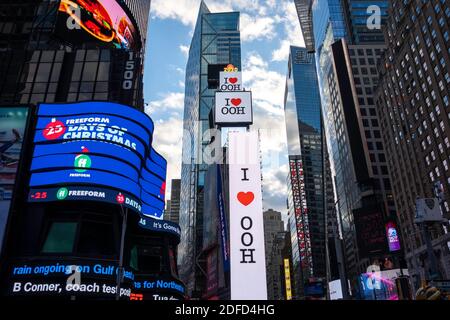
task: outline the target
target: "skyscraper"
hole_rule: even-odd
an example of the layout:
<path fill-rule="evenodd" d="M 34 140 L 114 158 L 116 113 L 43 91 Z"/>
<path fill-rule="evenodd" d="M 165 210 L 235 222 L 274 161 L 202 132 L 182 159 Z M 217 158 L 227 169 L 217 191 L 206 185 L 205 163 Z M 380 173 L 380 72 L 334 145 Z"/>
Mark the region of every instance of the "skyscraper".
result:
<path fill-rule="evenodd" d="M 282 233 L 282 239 L 281 244 L 284 244 L 284 224 L 281 217 L 281 212 L 270 209 L 263 213 L 264 223 L 264 232 L 266 260 L 267 289 L 268 293 L 268 300 L 279 300 L 281 295 L 281 285 L 280 270 L 279 266 L 282 265 L 280 241 L 277 242 L 277 237 L 280 238 L 279 234 Z"/>
<path fill-rule="evenodd" d="M 287 133 L 290 171 L 288 181 L 288 203 L 292 242 L 292 261 L 293 267 L 292 274 L 295 284 L 293 292 L 295 298 L 301 298 L 308 294 L 310 279 L 319 278 L 324 282 L 327 275 L 327 259 L 326 244 L 328 240 L 326 223 L 328 223 L 327 215 L 332 216 L 333 208 L 333 198 L 331 180 L 325 177 L 330 174 L 325 165 L 325 155 L 320 103 L 320 95 L 316 73 L 315 58 L 313 53 L 309 53 L 306 48 L 295 47 L 291 46 L 285 95 L 285 113 Z"/>
<path fill-rule="evenodd" d="M 373 94 L 377 81 L 378 74 L 376 66 L 384 49 L 384 38 L 381 28 L 387 17 L 388 1 L 342 0 L 315 0 L 312 7 L 313 35 L 315 42 L 317 71 L 320 85 L 323 117 L 335 191 L 339 233 L 342 237 L 347 277 L 352 280 L 353 292 L 357 291 L 359 285 L 357 279 L 360 273 L 366 272 L 368 266 L 390 255 L 387 249 L 384 221 L 391 218 L 395 220 L 395 204 L 393 200 L 379 122 L 375 108 Z M 368 233 L 362 229 L 363 212 L 372 212 L 370 218 L 378 221 Z M 361 234 L 369 234 L 373 238 L 361 240 Z M 369 248 L 364 245 L 369 242 L 375 245 Z"/>
<path fill-rule="evenodd" d="M 206 279 L 198 265 L 202 265 L 206 270 L 206 260 L 198 258 L 203 249 L 203 216 L 209 212 L 204 211 L 204 193 L 205 179 L 208 169 L 208 164 L 204 162 L 203 152 L 210 142 L 211 138 L 207 132 L 212 126 L 210 122 L 210 113 L 213 106 L 215 91 L 218 85 L 219 73 L 226 65 L 231 64 L 240 69 L 241 65 L 240 33 L 239 28 L 239 12 L 217 13 L 211 13 L 202 0 L 200 7 L 197 20 L 189 52 L 189 56 L 186 69 L 184 121 L 184 128 L 186 133 L 183 139 L 181 186 L 180 224 L 183 231 L 179 255 L 180 274 L 188 289 L 188 293 L 198 297 L 205 293 Z"/>
<path fill-rule="evenodd" d="M 142 215 L 148 212 L 146 201 L 157 205 L 161 213 L 163 206 L 166 161 L 151 147 L 154 123 L 142 112 L 143 106 L 143 56 L 150 1 L 124 1 L 38 0 L 17 2 L 7 0 L 0 3 L 0 111 L 19 105 L 29 108 L 30 119 L 33 124 L 25 134 L 12 129 L 14 139 L 10 143 L 22 141 L 26 147 L 17 165 L 19 171 L 0 264 L 0 286 L 2 295 L 29 295 L 29 289 L 17 290 L 17 283 L 22 281 L 35 288 L 33 295 L 62 299 L 126 299 L 130 300 L 183 299 L 185 290 L 177 275 L 176 252 L 181 233 L 177 224 L 167 221 L 162 224 Z M 90 290 L 74 290 L 67 282 L 67 275 L 73 271 L 82 273 L 83 286 Z M 163 290 L 141 286 L 140 281 L 145 278 L 146 282 L 170 281 L 171 293 L 166 285 Z M 14 272 L 18 265 L 27 265 L 25 274 Z M 63 132 L 80 130 L 84 133 L 65 137 Z M 39 271 L 43 265 L 54 266 L 43 273 Z M 104 139 L 95 133 L 100 131 L 109 138 Z M 38 161 L 46 165 L 36 170 Z M 36 182 L 35 176 L 47 176 Z M 20 279 L 33 273 L 32 279 Z M 129 134 L 129 139 L 118 137 Z M 47 290 L 50 286 L 60 290 Z M 82 176 L 89 179 L 80 182 Z M 38 155 L 38 148 L 44 151 Z M 68 169 L 63 174 L 61 168 Z"/>
<path fill-rule="evenodd" d="M 170 207 L 168 204 L 168 209 L 166 213 L 165 219 L 177 223 L 179 223 L 180 201 L 180 188 L 181 180 L 179 179 L 172 179 L 171 186 L 171 190 Z"/>
<path fill-rule="evenodd" d="M 390 1 L 389 18 L 386 30 L 388 48 L 383 60 L 381 81 L 377 91 L 376 105 L 381 122 L 382 135 L 386 150 L 386 160 L 389 165 L 392 182 L 393 195 L 397 206 L 399 219 L 401 223 L 407 265 L 416 287 L 420 286 L 420 279 L 431 279 L 432 258 L 427 252 L 424 235 L 414 221 L 416 198 L 430 198 L 435 197 L 433 190 L 435 185 L 440 185 L 443 190 L 441 207 L 445 218 L 450 219 L 450 173 L 449 169 L 450 157 L 449 97 L 450 79 L 450 11 L 447 1 Z M 447 227 L 437 223 L 430 227 L 431 242 L 437 262 L 437 270 L 441 279 L 448 279 L 450 275 L 450 256 L 449 252 L 450 234 Z"/>
<path fill-rule="evenodd" d="M 0 85 L 0 106 L 12 106 L 59 102 L 72 102 L 92 100 L 116 102 L 131 105 L 139 109 L 143 109 L 143 85 L 142 78 L 143 54 L 150 4 L 150 0 L 128 0 L 117 5 L 114 0 L 109 4 L 122 15 L 129 26 L 130 34 L 122 37 L 123 41 L 106 42 L 87 35 L 82 28 L 69 29 L 67 21 L 72 21 L 61 1 L 33 0 L 15 1 L 5 0 L 0 3 Z M 7 212 L 1 212 L 3 217 L 7 216 Z M 138 20 L 140 25 L 134 23 Z M 0 232 L 2 238 L 4 232 Z"/>

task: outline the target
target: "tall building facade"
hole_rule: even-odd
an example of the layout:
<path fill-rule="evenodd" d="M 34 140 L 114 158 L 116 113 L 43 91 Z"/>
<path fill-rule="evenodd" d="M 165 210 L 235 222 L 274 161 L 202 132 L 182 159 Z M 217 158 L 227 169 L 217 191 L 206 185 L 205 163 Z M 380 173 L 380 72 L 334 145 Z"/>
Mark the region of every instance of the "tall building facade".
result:
<path fill-rule="evenodd" d="M 181 180 L 179 179 L 172 179 L 171 184 L 171 191 L 170 208 L 167 210 L 165 218 L 166 219 L 173 222 L 178 223 L 179 223 L 180 203 L 180 192 Z"/>
<path fill-rule="evenodd" d="M 384 228 L 385 220 L 396 219 L 396 214 L 381 133 L 380 123 L 375 109 L 374 92 L 378 79 L 377 65 L 385 47 L 382 26 L 386 23 L 387 15 L 388 1 L 343 0 L 315 0 L 310 11 L 315 49 L 318 79 L 319 79 L 323 118 L 335 192 L 337 217 L 338 233 L 342 240 L 346 277 L 351 280 L 353 292 L 357 294 L 359 286 L 358 276 L 366 271 L 367 267 L 390 256 L 387 246 Z M 373 212 L 370 218 L 377 221 L 370 233 L 363 231 L 360 222 L 364 216 L 363 212 Z M 372 239 L 361 240 L 361 234 L 372 234 Z M 368 248 L 364 243 L 369 242 L 378 244 Z M 401 260 L 400 255 L 397 260 L 397 267 Z"/>
<path fill-rule="evenodd" d="M 328 170 L 325 164 L 325 149 L 321 116 L 320 95 L 316 73 L 315 56 L 305 48 L 291 46 L 285 94 L 285 113 L 287 133 L 290 172 L 288 179 L 288 204 L 292 243 L 292 262 L 293 266 L 292 275 L 295 285 L 294 290 L 294 297 L 298 299 L 307 295 L 308 283 L 316 278 L 321 278 L 324 282 L 327 275 L 327 266 L 328 216 L 333 216 L 333 198 L 331 181 Z"/>
<path fill-rule="evenodd" d="M 33 105 L 40 103 L 73 102 L 93 100 L 118 102 L 143 109 L 143 85 L 142 80 L 143 54 L 145 39 L 142 35 L 146 32 L 133 25 L 137 19 L 146 31 L 150 5 L 150 1 L 126 0 L 128 4 L 134 3 L 130 8 L 123 3 L 121 7 L 132 31 L 127 40 L 106 43 L 94 37 L 87 37 L 82 30 L 74 30 L 67 27 L 66 21 L 72 21 L 63 10 L 60 1 L 38 0 L 28 0 L 17 2 L 8 0 L 0 2 L 0 72 L 2 76 L 0 80 L 0 106 Z M 7 212 L 2 212 L 2 216 L 7 216 Z"/>
<path fill-rule="evenodd" d="M 450 174 L 449 170 L 450 152 L 449 100 L 450 78 L 450 9 L 447 1 L 391 1 L 389 12 L 389 19 L 385 29 L 388 47 L 381 65 L 381 81 L 378 88 L 376 101 L 378 113 L 381 121 L 382 135 L 386 150 L 386 155 L 390 170 L 393 193 L 401 225 L 408 269 L 414 280 L 414 286 L 419 287 L 421 279 L 430 279 L 431 259 L 427 252 L 423 235 L 418 226 L 414 223 L 416 198 L 430 198 L 435 197 L 433 190 L 435 184 L 440 184 L 443 189 L 442 213 L 445 218 L 450 219 Z M 435 223 L 429 230 L 433 249 L 437 260 L 437 270 L 441 279 L 450 279 L 450 255 L 449 251 L 450 237 L 447 227 Z"/>
<path fill-rule="evenodd" d="M 183 125 L 186 133 L 183 140 L 181 187 L 180 224 L 183 230 L 179 264 L 180 268 L 180 273 L 187 286 L 189 293 L 196 297 L 201 297 L 206 291 L 206 278 L 202 270 L 206 270 L 206 259 L 200 256 L 204 249 L 203 228 L 203 218 L 209 213 L 204 210 L 205 182 L 207 173 L 210 167 L 203 160 L 204 149 L 210 144 L 211 138 L 207 132 L 212 126 L 210 119 L 216 89 L 218 85 L 219 73 L 226 65 L 231 64 L 240 69 L 241 65 L 241 55 L 239 21 L 239 12 L 217 13 L 211 13 L 202 0 L 191 44 L 186 70 L 184 121 Z"/>
<path fill-rule="evenodd" d="M 153 123 L 143 112 L 143 56 L 150 1 L 123 1 L 39 0 L 9 1 L 0 2 L 0 111 L 16 106 L 29 107 L 30 125 L 24 135 L 18 134 L 25 147 L 18 165 L 18 173 L 0 261 L 0 286 L 2 295 L 29 296 L 29 290 L 17 290 L 17 282 L 35 287 L 33 295 L 62 299 L 129 299 L 148 300 L 169 298 L 183 299 L 185 290 L 177 275 L 176 252 L 180 237 L 179 226 L 167 221 L 172 233 L 154 224 L 155 220 L 138 214 L 142 206 L 135 201 L 133 207 L 124 208 L 123 204 L 131 203 L 128 195 L 117 190 L 121 185 L 114 184 L 114 179 L 122 179 L 124 190 L 131 192 L 129 182 L 138 180 L 137 168 L 151 152 L 153 161 L 157 156 L 149 146 Z M 135 135 L 130 139 L 145 146 L 140 154 L 113 140 L 107 142 L 91 135 L 98 127 L 100 117 L 108 123 L 126 123 L 146 136 Z M 77 130 L 83 125 L 70 125 L 89 122 L 82 135 L 39 143 L 36 137 L 46 137 L 38 126 L 45 108 L 51 108 L 50 125 L 66 111 L 66 120 L 60 121 L 59 128 Z M 59 177 L 52 181 L 43 181 L 36 192 L 31 181 L 36 172 L 32 167 L 38 157 L 34 151 L 40 147 L 47 148 L 54 161 L 42 161 L 47 164 L 60 163 L 60 167 L 48 167 L 37 170 L 49 177 Z M 73 271 L 83 272 L 82 281 L 90 290 L 73 292 L 66 279 Z M 159 194 L 164 192 L 165 171 L 160 165 L 158 172 L 147 170 L 147 179 L 156 178 Z M 140 281 L 161 281 L 171 284 L 170 291 L 140 287 Z M 81 166 L 89 180 L 82 183 L 77 180 L 63 180 Z M 108 160 L 113 160 L 132 177 L 114 167 L 104 179 L 94 179 L 95 175 L 106 174 Z M 103 156 L 102 169 L 94 168 L 95 159 Z M 69 175 L 61 174 L 61 167 L 68 168 Z M 133 166 L 125 161 L 140 158 Z M 55 132 L 55 126 L 49 125 L 49 132 Z M 144 194 L 141 188 L 137 187 L 135 193 Z M 13 272 L 25 266 L 23 273 Z M 40 268 L 47 268 L 48 272 L 40 273 Z M 122 290 L 114 293 L 118 284 Z M 123 271 L 123 277 L 118 277 L 119 271 Z M 164 206 L 161 198 L 157 205 Z M 118 156 L 128 151 L 125 157 Z M 104 201 L 108 196 L 112 202 Z M 83 101 L 87 103 L 68 104 Z M 160 157 L 160 164 L 166 161 Z M 51 103 L 44 106 L 36 104 Z M 73 198 L 74 194 L 82 198 Z M 95 155 L 86 154 L 92 151 Z"/>
<path fill-rule="evenodd" d="M 267 291 L 269 300 L 279 300 L 281 293 L 280 264 L 281 266 L 281 250 L 279 240 L 277 244 L 277 237 L 281 232 L 283 235 L 283 243 L 284 241 L 284 224 L 282 220 L 281 213 L 272 209 L 270 209 L 263 212 L 264 226 L 265 251 L 266 261 Z"/>

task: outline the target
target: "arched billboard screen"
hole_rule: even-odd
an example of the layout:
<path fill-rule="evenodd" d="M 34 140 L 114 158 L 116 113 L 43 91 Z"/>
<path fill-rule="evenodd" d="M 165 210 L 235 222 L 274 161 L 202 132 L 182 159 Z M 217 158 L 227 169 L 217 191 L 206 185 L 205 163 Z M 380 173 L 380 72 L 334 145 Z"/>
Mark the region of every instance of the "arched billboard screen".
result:
<path fill-rule="evenodd" d="M 56 26 L 56 33 L 63 39 L 74 44 L 96 41 L 114 48 L 137 50 L 140 45 L 139 33 L 132 20 L 118 2 L 114 0 L 61 0 L 58 10 L 58 16 Z"/>
<path fill-rule="evenodd" d="M 127 199 L 133 199 L 132 207 L 144 215 L 159 219 L 163 218 L 167 161 L 152 148 L 153 122 L 146 114 L 128 106 L 104 102 L 84 102 L 71 104 L 40 104 L 34 139 L 34 149 L 30 172 L 31 172 L 29 201 L 36 202 L 63 200 L 78 200 L 78 193 L 70 192 L 61 200 L 60 188 L 66 188 L 69 192 L 75 186 L 115 189 L 115 194 L 107 193 L 108 197 L 93 197 L 84 199 L 94 201 L 116 202 L 127 205 Z"/>

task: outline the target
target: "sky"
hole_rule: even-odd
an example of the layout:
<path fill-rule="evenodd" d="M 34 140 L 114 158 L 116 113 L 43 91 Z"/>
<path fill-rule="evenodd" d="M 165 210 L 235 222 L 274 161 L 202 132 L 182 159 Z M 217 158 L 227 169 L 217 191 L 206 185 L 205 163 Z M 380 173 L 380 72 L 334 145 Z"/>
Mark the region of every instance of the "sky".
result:
<path fill-rule="evenodd" d="M 293 0 L 205 0 L 206 4 L 212 12 L 240 11 L 241 48 L 243 87 L 252 91 L 254 114 L 254 123 L 250 130 L 261 130 L 261 149 L 263 165 L 263 204 L 264 210 L 271 208 L 286 214 L 287 184 L 288 166 L 285 123 L 283 106 L 290 45 L 305 46 L 302 36 Z M 148 33 L 144 71 L 144 99 L 147 104 L 146 111 L 155 123 L 154 148 L 168 160 L 167 189 L 167 199 L 170 195 L 171 180 L 181 177 L 181 165 L 185 70 L 190 45 L 201 0 L 152 0 Z"/>

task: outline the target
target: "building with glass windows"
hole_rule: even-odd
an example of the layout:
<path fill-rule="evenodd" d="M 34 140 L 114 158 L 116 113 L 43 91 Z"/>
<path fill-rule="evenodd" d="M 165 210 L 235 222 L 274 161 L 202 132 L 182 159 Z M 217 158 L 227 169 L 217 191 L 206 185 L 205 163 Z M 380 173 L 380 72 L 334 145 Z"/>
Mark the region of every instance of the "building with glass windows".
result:
<path fill-rule="evenodd" d="M 432 198 L 436 196 L 435 185 L 441 190 L 441 209 L 445 220 L 450 219 L 450 131 L 449 120 L 450 94 L 450 9 L 447 1 L 390 1 L 389 18 L 386 28 L 387 50 L 382 60 L 380 83 L 376 93 L 376 102 L 384 144 L 386 148 L 386 160 L 389 165 L 393 194 L 398 211 L 398 216 L 401 223 L 406 262 L 416 290 L 421 284 L 421 280 L 435 278 L 450 279 L 450 234 L 447 226 L 440 223 L 435 223 L 427 227 L 436 259 L 435 276 L 432 269 L 432 258 L 426 248 L 426 240 L 420 228 L 415 222 L 416 198 Z"/>
<path fill-rule="evenodd" d="M 0 110 L 3 119 L 5 109 L 9 117 L 26 114 L 22 109 L 28 110 L 28 122 L 25 130 L 17 130 L 16 119 L 12 117 L 7 131 L 0 134 L 1 161 L 0 180 L 2 199 L 4 175 L 15 186 L 7 196 L 11 201 L 11 209 L 0 206 L 3 224 L 7 222 L 0 260 L 0 295 L 28 297 L 42 296 L 57 299 L 88 299 L 113 300 L 120 296 L 114 292 L 122 292 L 120 299 L 144 300 L 184 298 L 184 285 L 178 280 L 176 259 L 180 233 L 178 225 L 162 220 L 155 225 L 155 219 L 143 217 L 134 210 L 124 209 L 123 204 L 131 203 L 111 185 L 103 183 L 104 193 L 98 185 L 89 187 L 89 183 L 45 184 L 45 192 L 32 192 L 30 179 L 31 165 L 36 147 L 34 142 L 37 125 L 37 105 L 44 103 L 58 103 L 58 110 L 69 102 L 101 102 L 118 103 L 132 115 L 145 117 L 147 124 L 139 123 L 143 130 L 151 130 L 151 120 L 140 112 L 143 108 L 143 56 L 150 1 L 138 0 L 97 1 L 5 0 L 0 3 Z M 85 148 L 85 142 L 99 146 L 99 139 L 70 140 L 82 145 L 69 153 L 57 152 L 56 144 L 43 143 L 58 160 L 65 156 L 70 160 L 62 165 L 73 174 L 81 173 L 76 168 L 82 163 L 95 174 L 107 172 L 106 163 L 140 156 L 130 152 L 127 157 L 119 157 L 119 153 L 127 148 L 118 148 L 116 143 L 104 143 L 101 147 L 106 149 L 116 147 L 116 152 L 104 157 L 101 168 L 89 168 L 103 151 Z M 73 15 L 73 10 L 81 12 L 81 18 L 78 22 Z M 108 192 L 114 195 L 108 203 L 104 201 Z M 159 193 L 164 194 L 164 182 L 160 183 Z M 117 176 L 125 177 L 123 172 L 108 172 Z M 43 170 L 50 176 L 58 170 Z M 101 114 L 114 118 L 104 109 Z M 79 152 L 92 152 L 91 157 Z M 150 143 L 141 137 L 141 144 Z M 22 152 L 18 148 L 19 143 L 24 145 Z M 2 153 L 12 145 L 7 155 Z M 118 115 L 114 121 L 122 121 Z M 88 118 L 91 113 L 83 111 Z M 158 287 L 157 282 L 167 287 Z M 93 20 L 93 10 L 97 13 Z"/>
<path fill-rule="evenodd" d="M 239 23 L 239 12 L 211 13 L 202 0 L 189 52 L 189 56 L 186 69 L 184 120 L 184 130 L 182 160 L 181 187 L 180 222 L 183 232 L 179 255 L 180 274 L 187 285 L 188 293 L 198 298 L 206 293 L 206 278 L 203 270 L 207 269 L 207 257 L 204 253 L 204 244 L 210 241 L 204 240 L 204 221 L 212 214 L 204 207 L 206 190 L 205 183 L 208 170 L 212 170 L 217 175 L 215 165 L 211 169 L 209 164 L 205 162 L 204 151 L 211 141 L 211 136 L 208 131 L 213 125 L 211 119 L 211 111 L 214 101 L 214 97 L 219 81 L 219 73 L 230 63 L 241 70 L 241 53 Z M 222 171 L 224 178 L 226 173 Z"/>
<path fill-rule="evenodd" d="M 315 0 L 311 7 L 313 37 L 315 44 L 316 61 L 322 106 L 322 112 L 335 193 L 339 232 L 342 239 L 346 277 L 351 280 L 353 295 L 358 295 L 359 284 L 356 278 L 370 266 L 391 257 L 392 253 L 387 250 L 384 221 L 397 219 L 381 134 L 380 123 L 376 113 L 373 94 L 377 83 L 377 66 L 384 48 L 384 37 L 381 28 L 386 23 L 389 1 L 341 0 Z M 371 218 L 380 221 L 370 233 L 375 238 L 362 240 L 360 236 L 367 233 L 362 230 L 360 209 L 366 212 L 373 212 Z M 395 253 L 396 267 L 401 263 L 401 253 Z M 371 248 L 365 247 L 364 242 L 379 243 Z"/>
<path fill-rule="evenodd" d="M 329 238 L 326 234 L 332 235 L 332 229 L 327 226 L 332 225 L 334 200 L 330 172 L 327 165 L 321 115 L 320 96 L 316 74 L 316 69 L 314 53 L 310 53 L 306 48 L 295 47 L 291 46 L 285 96 L 285 113 L 287 133 L 290 171 L 288 181 L 288 201 L 292 246 L 292 263 L 293 295 L 296 300 L 306 297 L 324 297 L 326 293 L 326 277 L 332 271 L 327 269 L 329 265 L 327 247 Z"/>

